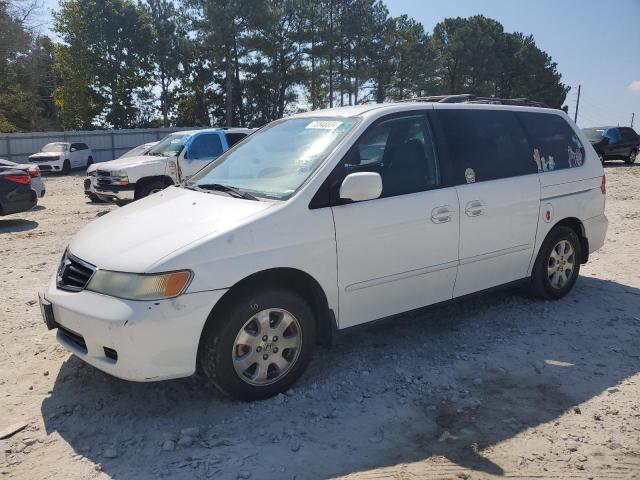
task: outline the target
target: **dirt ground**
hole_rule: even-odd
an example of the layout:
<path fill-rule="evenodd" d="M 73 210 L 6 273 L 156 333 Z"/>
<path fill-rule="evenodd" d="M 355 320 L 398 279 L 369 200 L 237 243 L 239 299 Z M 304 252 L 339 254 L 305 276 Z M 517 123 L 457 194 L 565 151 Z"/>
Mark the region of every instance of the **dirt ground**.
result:
<path fill-rule="evenodd" d="M 640 181 L 640 165 L 629 167 L 612 162 L 607 169 L 609 233 L 605 247 L 590 258 L 572 292 L 562 301 L 545 302 L 516 291 L 493 293 L 346 333 L 334 350 L 319 350 L 310 368 L 293 390 L 268 401 L 245 403 L 228 400 L 198 377 L 160 383 L 138 384 L 115 379 L 85 364 L 58 346 L 41 321 L 36 292 L 48 283 L 70 238 L 86 223 L 116 207 L 86 203 L 82 190 L 82 174 L 46 178 L 47 195 L 33 212 L 0 218 L 0 431 L 13 424 L 27 424 L 23 430 L 0 442 L 0 478 L 43 479 L 123 478 L 308 479 L 338 477 L 353 479 L 470 478 L 640 478 Z"/>

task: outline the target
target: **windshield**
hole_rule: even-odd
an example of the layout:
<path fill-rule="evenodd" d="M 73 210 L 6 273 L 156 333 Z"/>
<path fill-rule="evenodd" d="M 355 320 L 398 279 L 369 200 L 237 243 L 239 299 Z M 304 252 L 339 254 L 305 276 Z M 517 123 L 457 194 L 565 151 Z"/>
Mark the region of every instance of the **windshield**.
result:
<path fill-rule="evenodd" d="M 44 152 L 55 152 L 57 153 L 66 151 L 67 144 L 63 143 L 49 143 L 42 147 L 41 151 Z"/>
<path fill-rule="evenodd" d="M 145 144 L 135 147 L 123 154 L 120 158 L 126 158 L 136 156 L 144 155 L 146 151 L 150 148 L 148 144 Z"/>
<path fill-rule="evenodd" d="M 252 135 L 193 176 L 188 184 L 200 186 L 219 184 L 232 187 L 255 195 L 284 200 L 290 197 L 316 169 L 336 145 L 341 141 L 356 122 L 356 118 L 301 118 L 276 121 Z"/>
<path fill-rule="evenodd" d="M 583 131 L 585 135 L 589 141 L 600 141 L 602 138 L 604 129 L 595 129 L 589 128 L 591 129 L 583 129 Z"/>
<path fill-rule="evenodd" d="M 174 133 L 167 136 L 148 152 L 149 155 L 173 157 L 177 156 L 179 154 L 187 140 L 191 137 L 191 133 Z"/>

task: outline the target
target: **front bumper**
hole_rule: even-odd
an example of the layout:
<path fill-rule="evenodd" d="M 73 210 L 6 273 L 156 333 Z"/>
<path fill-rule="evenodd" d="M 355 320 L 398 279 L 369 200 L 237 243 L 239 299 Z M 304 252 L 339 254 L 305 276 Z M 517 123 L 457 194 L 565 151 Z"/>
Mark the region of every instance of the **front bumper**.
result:
<path fill-rule="evenodd" d="M 135 184 L 130 184 L 126 186 L 106 185 L 101 185 L 97 184 L 93 186 L 96 195 L 104 201 L 111 202 L 118 202 L 133 201 L 135 196 Z"/>
<path fill-rule="evenodd" d="M 51 304 L 57 330 L 56 338 L 62 345 L 81 359 L 99 369 L 118 378 L 135 381 L 153 381 L 189 376 L 195 373 L 199 341 L 205 322 L 213 307 L 227 290 L 222 290 L 185 294 L 173 299 L 154 301 L 129 301 L 88 291 L 72 292 L 57 289 L 54 278 L 42 297 Z"/>
<path fill-rule="evenodd" d="M 41 171 L 41 172 L 45 172 L 62 171 L 64 162 L 60 159 L 56 160 L 40 160 L 36 158 L 34 159 L 29 159 L 29 163 L 37 165 Z"/>

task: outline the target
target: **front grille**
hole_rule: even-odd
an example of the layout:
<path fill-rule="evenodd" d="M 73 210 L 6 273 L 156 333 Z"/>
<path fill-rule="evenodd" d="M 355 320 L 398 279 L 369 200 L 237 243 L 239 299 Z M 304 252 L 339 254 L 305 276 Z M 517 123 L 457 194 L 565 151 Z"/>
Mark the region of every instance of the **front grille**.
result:
<path fill-rule="evenodd" d="M 70 343 L 76 346 L 84 352 L 82 353 L 87 353 L 86 343 L 82 335 L 67 329 L 59 325 L 58 324 L 58 328 L 63 337 Z"/>
<path fill-rule="evenodd" d="M 39 165 L 40 170 L 43 171 L 48 171 L 52 170 L 52 166 L 50 165 Z"/>
<path fill-rule="evenodd" d="M 75 257 L 66 251 L 57 272 L 57 286 L 62 289 L 72 291 L 79 291 L 85 288 L 95 271 L 96 270 L 94 266 Z"/>
<path fill-rule="evenodd" d="M 34 163 L 42 162 L 55 161 L 59 160 L 61 158 L 58 156 L 51 156 L 49 157 L 41 157 L 31 158 L 30 157 L 29 162 Z"/>
<path fill-rule="evenodd" d="M 110 177 L 111 175 L 110 171 L 101 170 L 97 170 L 97 175 L 99 176 Z"/>

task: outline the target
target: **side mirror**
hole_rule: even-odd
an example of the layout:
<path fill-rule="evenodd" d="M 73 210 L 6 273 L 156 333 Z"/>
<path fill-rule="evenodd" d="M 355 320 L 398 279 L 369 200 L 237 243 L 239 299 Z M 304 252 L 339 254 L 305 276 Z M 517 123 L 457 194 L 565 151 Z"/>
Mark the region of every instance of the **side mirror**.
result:
<path fill-rule="evenodd" d="M 356 201 L 364 201 L 379 198 L 382 192 L 382 180 L 380 174 L 373 172 L 359 172 L 347 175 L 341 185 L 339 193 L 341 199 Z"/>
<path fill-rule="evenodd" d="M 71 147 L 70 150 L 70 152 L 75 152 L 77 149 L 75 147 Z"/>

